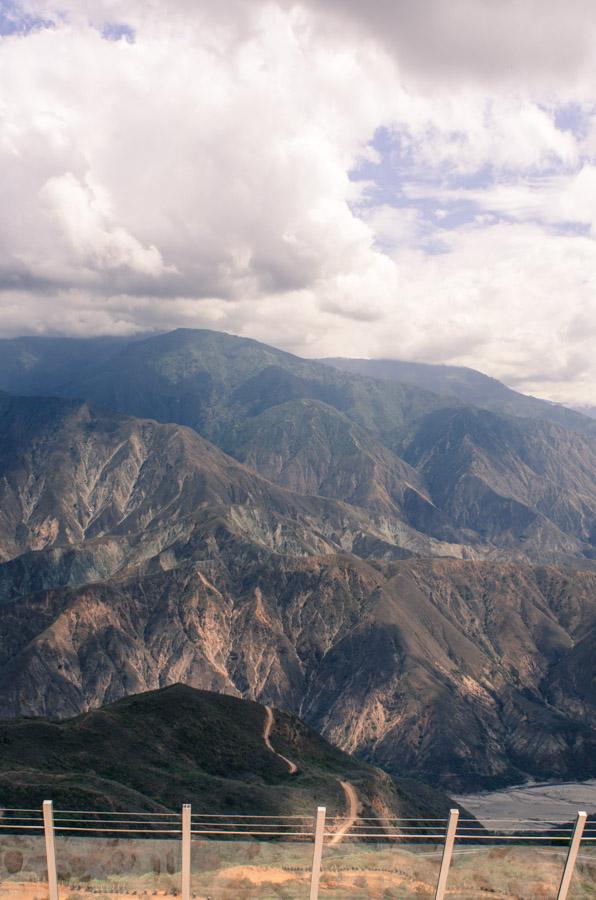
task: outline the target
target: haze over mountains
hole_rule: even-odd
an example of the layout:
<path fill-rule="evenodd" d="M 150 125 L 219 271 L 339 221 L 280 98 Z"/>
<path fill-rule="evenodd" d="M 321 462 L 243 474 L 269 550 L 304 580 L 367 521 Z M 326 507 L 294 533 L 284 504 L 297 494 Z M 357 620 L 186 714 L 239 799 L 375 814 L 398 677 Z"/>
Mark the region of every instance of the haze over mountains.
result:
<path fill-rule="evenodd" d="M 589 413 L 581 414 L 583 410 L 570 408 L 516 392 L 499 381 L 473 369 L 458 366 L 434 365 L 397 360 L 371 359 L 326 358 L 320 361 L 340 370 L 385 380 L 410 384 L 449 397 L 454 397 L 466 403 L 497 412 L 525 418 L 546 419 L 569 429 L 583 433 L 596 434 L 596 427 L 585 418 Z"/>
<path fill-rule="evenodd" d="M 307 361 L 248 339 L 213 332 L 182 330 L 126 344 L 119 340 L 20 339 L 1 342 L 0 396 L 0 596 L 4 625 L 0 650 L 0 715 L 70 716 L 118 697 L 176 682 L 248 697 L 297 713 L 338 745 L 388 768 L 456 788 L 512 782 L 525 777 L 587 777 L 595 774 L 596 710 L 592 646 L 596 629 L 596 422 L 577 413 L 517 394 L 475 372 L 380 361 Z"/>

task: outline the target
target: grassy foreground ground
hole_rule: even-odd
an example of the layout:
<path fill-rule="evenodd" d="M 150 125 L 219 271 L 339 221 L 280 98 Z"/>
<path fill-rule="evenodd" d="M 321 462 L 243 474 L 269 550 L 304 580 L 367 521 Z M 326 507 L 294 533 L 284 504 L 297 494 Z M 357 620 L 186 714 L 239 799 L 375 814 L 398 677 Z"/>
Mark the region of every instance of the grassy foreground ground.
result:
<path fill-rule="evenodd" d="M 60 900 L 73 900 L 154 897 L 171 900 L 180 896 L 179 842 L 162 840 L 76 839 L 64 839 L 59 847 Z M 201 900 L 298 900 L 308 898 L 312 845 L 306 842 L 198 841 L 192 844 L 192 896 Z M 329 900 L 391 900 L 433 896 L 441 857 L 441 846 L 424 845 L 417 848 L 347 842 L 324 850 L 320 896 Z M 555 897 L 565 856 L 565 849 L 546 846 L 467 846 L 456 849 L 449 879 L 448 896 L 463 900 L 497 896 L 506 900 L 529 900 Z M 0 890 L 1 900 L 46 900 L 48 893 L 44 882 L 43 841 L 39 838 L 8 836 L 0 839 L 0 855 L 4 870 Z M 583 850 L 570 896 L 575 900 L 596 897 L 596 852 Z M 22 869 L 8 873 L 6 867 L 15 869 L 20 861 Z"/>

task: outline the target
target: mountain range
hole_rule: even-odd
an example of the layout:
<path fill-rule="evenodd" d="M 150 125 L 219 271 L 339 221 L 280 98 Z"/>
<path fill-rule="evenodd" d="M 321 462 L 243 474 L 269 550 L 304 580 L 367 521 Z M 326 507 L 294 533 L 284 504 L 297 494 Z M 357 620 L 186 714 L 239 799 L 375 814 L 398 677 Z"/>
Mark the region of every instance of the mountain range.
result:
<path fill-rule="evenodd" d="M 477 372 L 384 361 L 304 360 L 257 342 L 215 332 L 181 330 L 134 341 L 24 338 L 3 342 L 0 368 L 0 498 L 0 716 L 70 717 L 118 698 L 179 682 L 267 703 L 300 716 L 338 746 L 388 770 L 456 790 L 510 783 L 529 777 L 592 777 L 596 771 L 596 681 L 592 651 L 596 626 L 596 421 L 576 412 L 518 394 Z"/>

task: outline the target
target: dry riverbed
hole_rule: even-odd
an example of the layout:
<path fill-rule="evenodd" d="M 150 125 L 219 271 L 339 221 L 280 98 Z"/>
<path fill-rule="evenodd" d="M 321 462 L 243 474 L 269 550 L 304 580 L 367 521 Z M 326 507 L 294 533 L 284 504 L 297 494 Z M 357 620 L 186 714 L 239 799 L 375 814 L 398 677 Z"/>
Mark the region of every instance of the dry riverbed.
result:
<path fill-rule="evenodd" d="M 502 819 L 506 818 L 528 820 L 528 826 L 535 829 L 541 825 L 546 831 L 551 825 L 575 820 L 578 810 L 584 810 L 590 814 L 596 814 L 596 780 L 582 782 L 530 783 L 497 791 L 456 796 L 455 799 L 484 823 L 491 819 Z"/>

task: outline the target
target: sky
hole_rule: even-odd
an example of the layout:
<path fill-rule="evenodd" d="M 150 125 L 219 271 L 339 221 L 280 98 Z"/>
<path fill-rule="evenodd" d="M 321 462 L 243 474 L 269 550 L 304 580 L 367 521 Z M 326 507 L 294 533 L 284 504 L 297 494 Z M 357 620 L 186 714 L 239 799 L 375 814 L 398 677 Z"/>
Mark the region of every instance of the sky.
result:
<path fill-rule="evenodd" d="M 293 0 L 0 0 L 0 334 L 123 335 L 181 327 L 207 327 L 256 338 L 304 356 L 366 356 L 472 366 L 524 392 L 571 404 L 596 404 L 596 8 L 591 0 Z"/>

